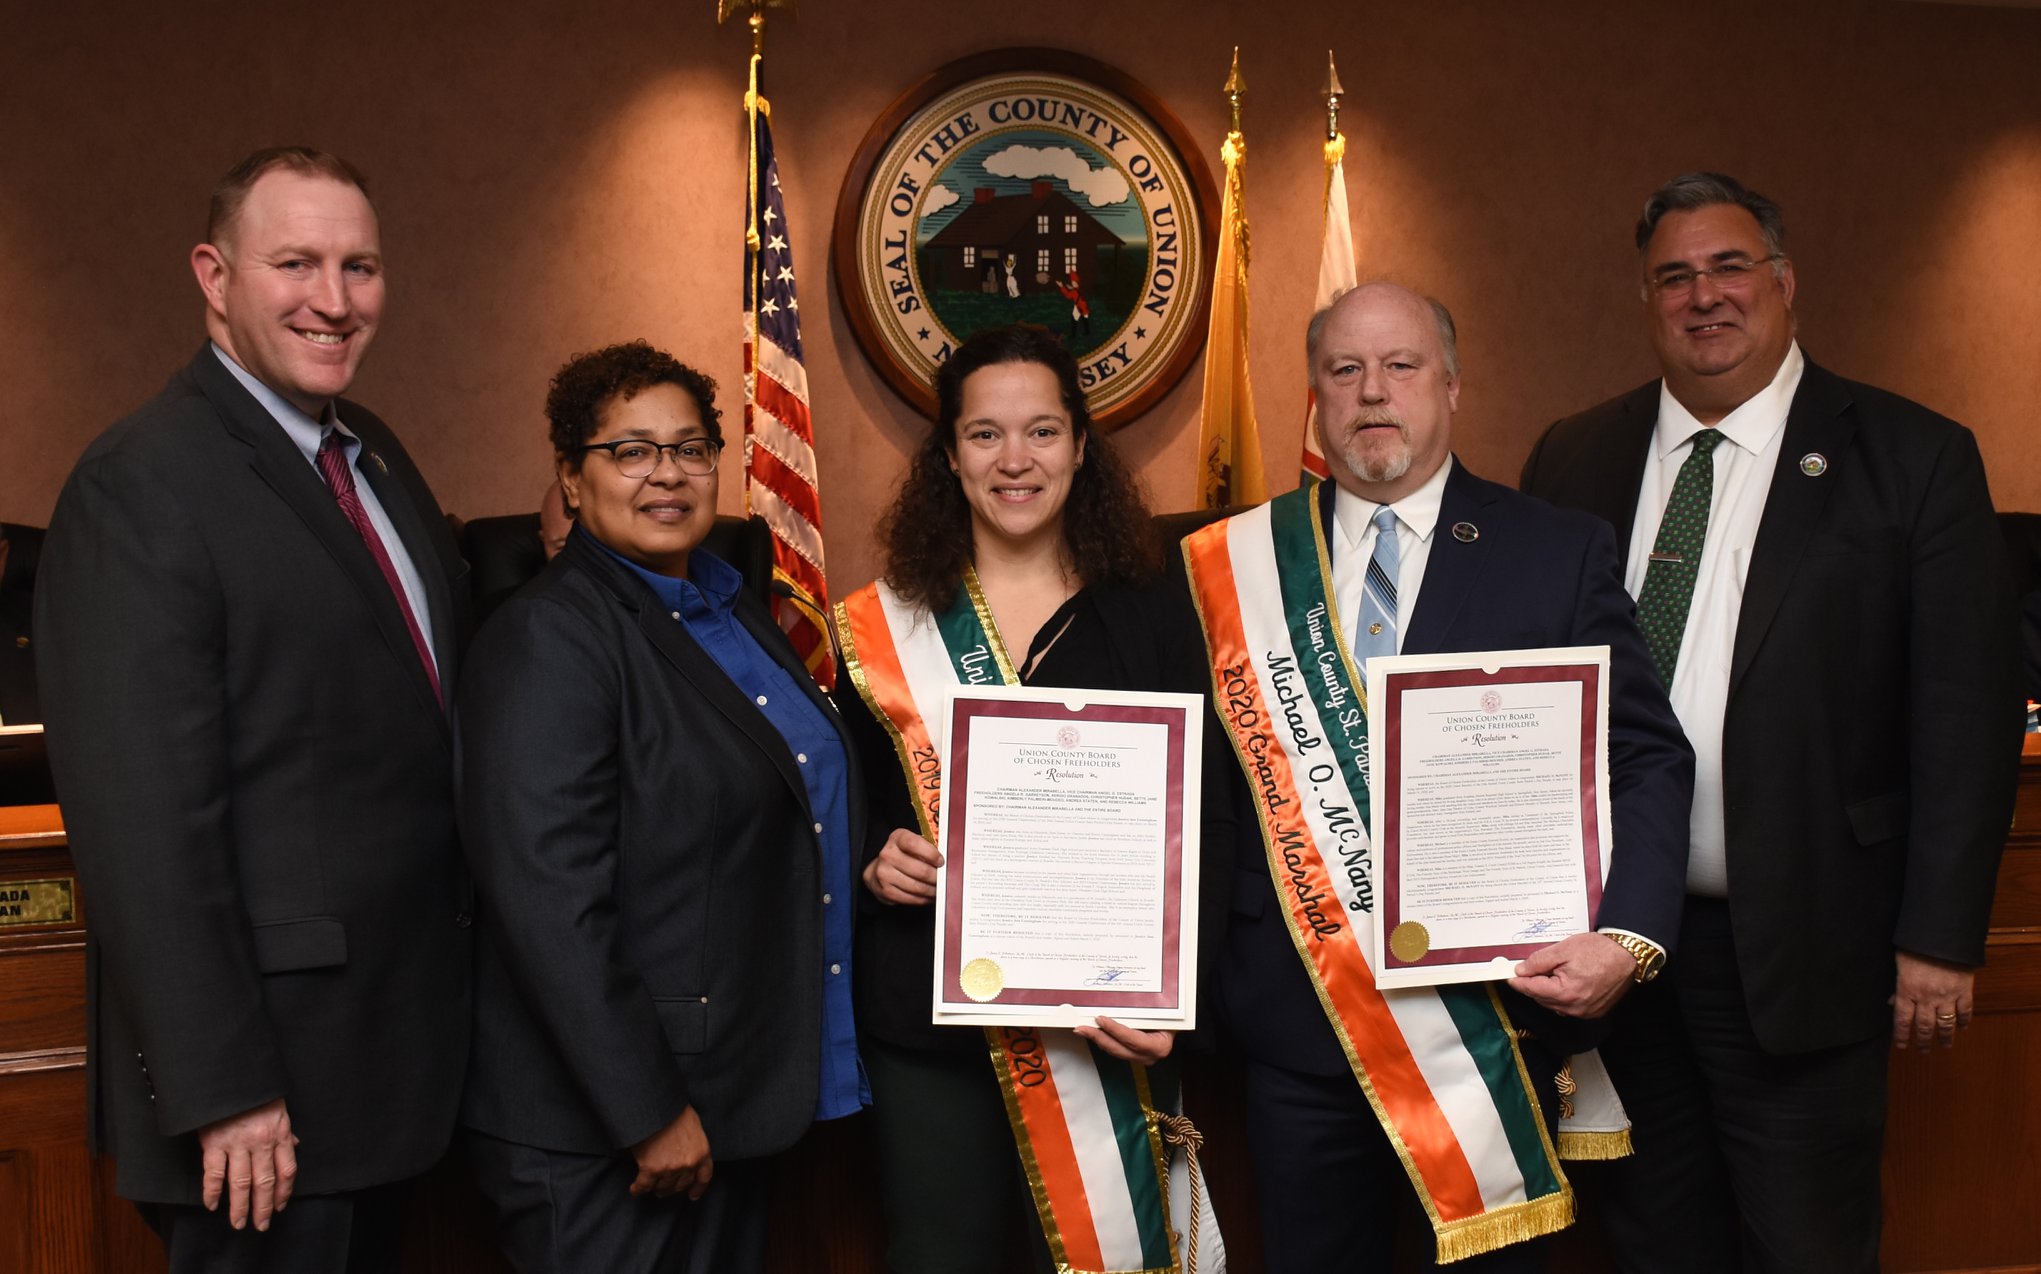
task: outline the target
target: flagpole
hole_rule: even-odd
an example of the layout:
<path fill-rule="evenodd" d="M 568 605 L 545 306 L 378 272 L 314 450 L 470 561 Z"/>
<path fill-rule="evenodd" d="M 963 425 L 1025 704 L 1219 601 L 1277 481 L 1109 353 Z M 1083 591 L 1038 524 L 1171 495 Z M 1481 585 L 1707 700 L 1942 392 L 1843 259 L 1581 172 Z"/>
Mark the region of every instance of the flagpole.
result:
<path fill-rule="evenodd" d="M 1332 52 L 1328 50 L 1327 75 L 1323 91 L 1326 113 L 1326 139 L 1324 143 L 1325 181 L 1321 204 L 1322 229 L 1320 266 L 1313 310 L 1325 306 L 1357 281 L 1342 167 L 1347 142 L 1339 128 L 1339 108 L 1344 92 Z M 1300 486 L 1325 477 L 1330 473 L 1318 439 L 1315 393 L 1308 388 L 1299 475 Z"/>
<path fill-rule="evenodd" d="M 752 38 L 752 49 L 748 64 L 748 85 L 745 99 L 747 119 L 747 203 L 746 228 L 749 310 L 747 317 L 749 352 L 744 369 L 744 389 L 746 406 L 744 458 L 747 476 L 750 470 L 751 408 L 755 401 L 760 339 L 757 308 L 761 293 L 763 258 L 758 230 L 759 165 L 758 124 L 762 103 L 760 93 L 762 74 L 764 13 L 762 4 L 754 0 L 748 20 Z M 752 511 L 752 490 L 749 480 L 744 485 L 744 508 L 748 517 Z"/>
<path fill-rule="evenodd" d="M 1246 89 L 1236 46 L 1224 90 L 1228 101 L 1230 126 L 1220 152 L 1227 173 L 1221 203 L 1205 361 L 1195 493 L 1197 507 L 1209 509 L 1257 504 L 1266 498 L 1250 382 L 1248 348 L 1248 281 L 1250 246 L 1244 203 L 1244 139 L 1242 129 L 1242 102 Z"/>
<path fill-rule="evenodd" d="M 770 532 L 773 552 L 772 612 L 814 678 L 826 690 L 833 684 L 834 661 L 829 624 L 813 427 L 803 356 L 790 234 L 786 226 L 770 103 L 763 93 L 763 42 L 767 8 L 793 9 L 792 0 L 718 0 L 719 23 L 745 11 L 751 39 L 745 98 L 747 136 L 744 292 L 744 507 L 747 515 L 762 519 Z"/>
<path fill-rule="evenodd" d="M 1338 76 L 1333 53 L 1328 48 L 1328 72 L 1327 81 L 1323 94 L 1326 100 L 1328 120 L 1327 125 L 1327 145 L 1337 142 L 1343 154 L 1344 142 L 1339 130 L 1339 107 L 1344 91 Z"/>

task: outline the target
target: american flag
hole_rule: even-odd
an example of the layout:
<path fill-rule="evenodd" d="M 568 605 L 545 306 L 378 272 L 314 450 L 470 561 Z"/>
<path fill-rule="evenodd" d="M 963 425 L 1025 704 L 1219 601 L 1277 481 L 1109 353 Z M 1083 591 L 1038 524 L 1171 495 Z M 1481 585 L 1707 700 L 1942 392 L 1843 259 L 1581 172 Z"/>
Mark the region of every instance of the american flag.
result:
<path fill-rule="evenodd" d="M 826 616 L 828 612 L 818 482 L 793 261 L 766 100 L 756 92 L 758 59 L 753 59 L 751 93 L 752 140 L 744 276 L 745 348 L 745 444 L 747 509 L 765 518 L 774 539 L 776 618 L 823 689 L 833 688 L 834 664 Z"/>

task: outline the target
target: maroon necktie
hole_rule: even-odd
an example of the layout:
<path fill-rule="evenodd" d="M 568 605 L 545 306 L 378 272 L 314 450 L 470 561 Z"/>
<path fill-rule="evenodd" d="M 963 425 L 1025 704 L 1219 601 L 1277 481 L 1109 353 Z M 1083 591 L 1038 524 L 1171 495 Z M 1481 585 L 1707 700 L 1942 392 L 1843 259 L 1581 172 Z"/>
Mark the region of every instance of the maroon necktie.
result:
<path fill-rule="evenodd" d="M 339 429 L 329 429 L 316 454 L 316 465 L 346 518 L 361 537 L 380 569 L 396 600 L 437 698 L 440 693 L 440 684 L 435 665 L 425 638 L 390 556 L 375 529 L 358 494 Z"/>

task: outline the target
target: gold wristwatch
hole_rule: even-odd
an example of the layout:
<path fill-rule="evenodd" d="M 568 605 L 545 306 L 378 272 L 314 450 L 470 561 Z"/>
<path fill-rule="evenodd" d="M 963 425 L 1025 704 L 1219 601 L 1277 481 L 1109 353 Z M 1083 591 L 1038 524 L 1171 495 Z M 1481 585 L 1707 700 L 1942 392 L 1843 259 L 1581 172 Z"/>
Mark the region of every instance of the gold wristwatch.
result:
<path fill-rule="evenodd" d="M 1663 949 L 1643 938 L 1631 934 L 1602 931 L 1603 935 L 1619 945 L 1637 964 L 1632 980 L 1639 984 L 1648 983 L 1657 977 L 1665 966 L 1666 958 Z"/>

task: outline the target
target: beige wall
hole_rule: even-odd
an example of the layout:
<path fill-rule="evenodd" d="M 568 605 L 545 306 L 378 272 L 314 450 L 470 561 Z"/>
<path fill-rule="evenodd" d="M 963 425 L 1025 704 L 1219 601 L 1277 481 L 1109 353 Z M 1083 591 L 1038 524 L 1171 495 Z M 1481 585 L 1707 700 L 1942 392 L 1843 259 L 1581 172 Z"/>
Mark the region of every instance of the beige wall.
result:
<path fill-rule="evenodd" d="M 1362 269 L 1436 291 L 1460 316 L 1467 373 L 1457 448 L 1477 471 L 1509 480 L 1543 424 L 1649 377 L 1627 237 L 1642 195 L 1664 176 L 1695 166 L 1730 170 L 1786 205 L 1798 264 L 1803 341 L 1818 361 L 1929 403 L 1979 432 L 2000 507 L 2041 509 L 2041 447 L 2029 427 L 2041 384 L 2041 12 L 1872 0 L 1785 4 L 1226 2 L 1060 5 L 809 0 L 769 37 L 769 77 L 801 282 L 832 579 L 840 591 L 874 573 L 871 527 L 924 424 L 880 382 L 854 345 L 826 265 L 830 218 L 847 162 L 869 121 L 911 80 L 962 53 L 1029 42 L 1069 47 L 1119 65 L 1158 92 L 1215 157 L 1225 118 L 1219 87 L 1236 41 L 1248 83 L 1256 391 L 1269 473 L 1291 472 L 1302 426 L 1301 336 L 1316 270 L 1321 58 L 1333 46 L 1347 87 L 1348 179 Z M 710 0 L 253 6 L 222 0 L 151 6 L 127 1 L 10 16 L 0 64 L 0 519 L 45 522 L 66 469 L 93 434 L 157 388 L 200 341 L 198 298 L 185 264 L 213 178 L 249 148 L 298 139 L 344 153 L 372 174 L 391 264 L 392 303 L 356 393 L 398 426 L 448 509 L 470 517 L 532 508 L 547 475 L 540 405 L 547 376 L 571 351 L 641 335 L 710 370 L 736 407 L 745 32 L 713 26 Z M 1117 436 L 1163 509 L 1189 503 L 1197 405 L 1196 376 Z"/>

